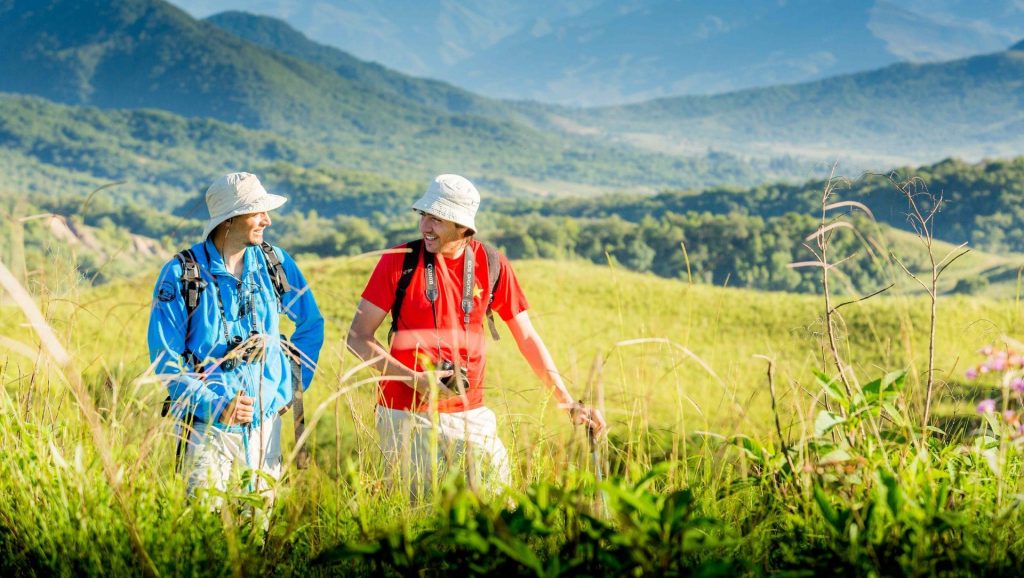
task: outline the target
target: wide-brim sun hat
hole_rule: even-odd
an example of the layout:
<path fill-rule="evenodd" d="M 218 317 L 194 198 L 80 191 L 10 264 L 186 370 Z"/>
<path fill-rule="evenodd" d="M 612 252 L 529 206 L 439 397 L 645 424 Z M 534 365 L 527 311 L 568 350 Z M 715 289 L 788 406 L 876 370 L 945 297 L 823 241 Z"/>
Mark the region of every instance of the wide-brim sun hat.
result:
<path fill-rule="evenodd" d="M 412 209 L 449 221 L 468 228 L 476 234 L 475 216 L 480 204 L 480 195 L 474 185 L 464 177 L 452 174 L 443 174 L 434 178 L 424 195 L 412 205 Z"/>
<path fill-rule="evenodd" d="M 279 208 L 288 201 L 286 197 L 268 193 L 256 176 L 245 172 L 238 172 L 219 177 L 206 191 L 206 202 L 210 216 L 203 231 L 202 239 L 207 239 L 213 230 L 221 223 L 233 217 L 253 213 L 267 212 Z"/>

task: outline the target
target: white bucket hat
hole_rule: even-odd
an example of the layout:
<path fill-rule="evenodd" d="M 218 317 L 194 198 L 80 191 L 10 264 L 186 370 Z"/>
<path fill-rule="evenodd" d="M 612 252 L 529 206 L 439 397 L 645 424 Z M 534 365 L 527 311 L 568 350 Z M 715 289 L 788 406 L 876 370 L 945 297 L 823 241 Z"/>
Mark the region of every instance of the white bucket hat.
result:
<path fill-rule="evenodd" d="M 246 214 L 265 212 L 279 208 L 287 201 L 285 197 L 268 193 L 254 174 L 243 172 L 238 172 L 219 177 L 206 191 L 206 202 L 210 216 L 202 235 L 202 239 L 207 239 L 216 226 L 233 217 Z"/>
<path fill-rule="evenodd" d="M 425 194 L 412 205 L 412 209 L 423 212 L 468 228 L 476 234 L 475 216 L 480 204 L 480 197 L 479 193 L 472 183 L 462 176 L 451 174 L 443 174 L 434 178 Z"/>

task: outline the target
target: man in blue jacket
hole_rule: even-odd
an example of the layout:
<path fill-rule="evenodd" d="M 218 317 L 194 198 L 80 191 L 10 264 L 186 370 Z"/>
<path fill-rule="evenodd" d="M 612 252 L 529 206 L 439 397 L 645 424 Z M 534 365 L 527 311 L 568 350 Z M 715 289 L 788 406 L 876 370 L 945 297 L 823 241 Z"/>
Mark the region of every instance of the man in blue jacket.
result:
<path fill-rule="evenodd" d="M 171 413 L 181 420 L 185 446 L 184 464 L 190 497 L 205 487 L 228 491 L 233 472 L 246 471 L 244 487 L 267 496 L 269 505 L 274 492 L 264 477 L 279 478 L 281 474 L 280 416 L 293 399 L 292 367 L 280 335 L 280 313 L 284 313 L 296 323 L 290 341 L 301 362 L 302 389 L 309 387 L 324 339 L 324 322 L 309 286 L 292 258 L 281 249 L 264 243 L 263 232 L 271 223 L 268 213 L 286 203 L 286 198 L 268 193 L 254 174 L 233 173 L 217 179 L 206 192 L 209 217 L 201 241 L 165 264 L 155 285 L 148 334 L 149 353 L 157 374 L 167 383 Z"/>

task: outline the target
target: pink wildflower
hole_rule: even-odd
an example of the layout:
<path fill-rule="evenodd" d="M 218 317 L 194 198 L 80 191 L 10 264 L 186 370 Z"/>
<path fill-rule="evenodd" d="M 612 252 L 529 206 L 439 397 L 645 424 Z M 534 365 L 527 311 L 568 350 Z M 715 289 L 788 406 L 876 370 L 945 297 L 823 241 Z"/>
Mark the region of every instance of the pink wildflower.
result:
<path fill-rule="evenodd" d="M 994 399 L 983 399 L 977 406 L 977 413 L 984 414 L 991 413 L 995 411 L 996 403 Z"/>

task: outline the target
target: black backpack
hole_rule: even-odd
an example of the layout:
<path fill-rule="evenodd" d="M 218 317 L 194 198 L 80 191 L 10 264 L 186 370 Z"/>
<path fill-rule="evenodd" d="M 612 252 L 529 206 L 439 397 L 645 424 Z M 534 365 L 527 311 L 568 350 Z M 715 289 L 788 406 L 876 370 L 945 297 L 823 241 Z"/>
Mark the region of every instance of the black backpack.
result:
<path fill-rule="evenodd" d="M 418 239 L 407 244 L 409 251 L 405 255 L 403 262 L 401 275 L 396 287 L 395 298 L 391 311 L 392 321 L 388 336 L 389 344 L 397 330 L 398 320 L 406 291 L 419 262 L 423 243 L 422 239 Z M 490 287 L 490 293 L 486 313 L 489 329 L 493 340 L 501 340 L 494 323 L 492 307 L 496 288 L 500 279 L 500 256 L 497 249 L 486 243 L 481 242 L 486 254 L 488 269 L 488 279 Z"/>

